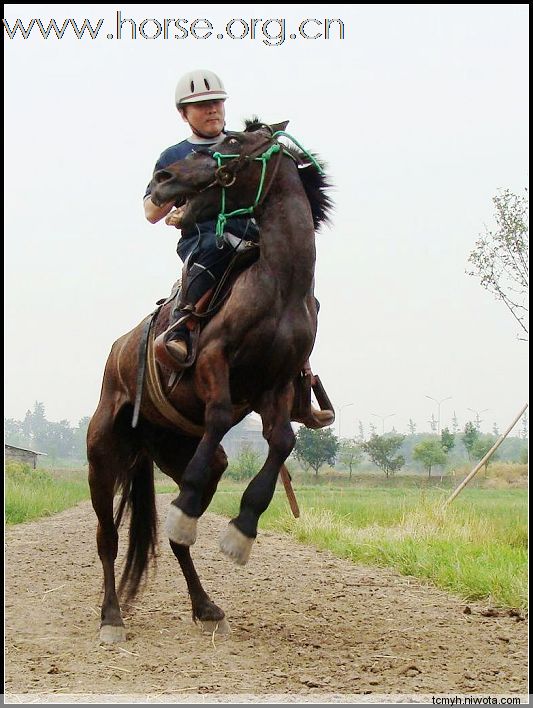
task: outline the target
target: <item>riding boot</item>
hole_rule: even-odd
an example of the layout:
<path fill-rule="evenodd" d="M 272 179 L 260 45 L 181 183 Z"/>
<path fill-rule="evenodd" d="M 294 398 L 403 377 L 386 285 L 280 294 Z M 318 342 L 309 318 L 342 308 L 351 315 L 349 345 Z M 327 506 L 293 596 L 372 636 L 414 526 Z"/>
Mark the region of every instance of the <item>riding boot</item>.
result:
<path fill-rule="evenodd" d="M 302 424 L 311 429 L 319 429 L 332 425 L 335 419 L 335 414 L 332 405 L 317 376 L 313 376 L 310 366 L 309 360 L 307 360 L 302 369 L 301 373 L 294 383 L 294 390 L 295 392 L 293 408 L 291 414 L 291 420 Z M 314 390 L 322 409 L 318 409 L 313 406 L 311 400 L 311 387 Z"/>
<path fill-rule="evenodd" d="M 201 298 L 213 287 L 217 280 L 211 271 L 198 263 L 194 263 L 188 271 L 185 291 L 180 294 L 178 301 L 171 313 L 170 332 L 166 338 L 166 346 L 177 364 L 184 363 L 187 359 L 189 352 L 190 330 L 187 323 Z M 181 324 L 174 325 L 181 320 Z"/>

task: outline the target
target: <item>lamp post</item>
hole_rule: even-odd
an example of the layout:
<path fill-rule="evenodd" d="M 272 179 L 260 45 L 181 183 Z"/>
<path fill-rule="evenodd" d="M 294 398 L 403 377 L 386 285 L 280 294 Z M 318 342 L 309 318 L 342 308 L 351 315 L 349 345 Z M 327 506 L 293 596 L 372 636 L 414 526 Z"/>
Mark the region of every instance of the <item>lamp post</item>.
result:
<path fill-rule="evenodd" d="M 371 413 L 371 415 L 380 418 L 382 421 L 382 435 L 384 435 L 384 423 L 386 418 L 391 417 L 395 415 L 395 413 L 390 414 L 383 416 L 377 414 Z"/>
<path fill-rule="evenodd" d="M 346 404 L 345 404 L 339 408 L 339 440 L 343 439 L 342 438 L 341 433 L 342 432 L 341 425 L 341 418 L 342 410 L 347 407 L 352 406 L 355 404 L 353 403 L 348 403 Z"/>
<path fill-rule="evenodd" d="M 440 428 L 440 424 L 441 420 L 440 415 L 440 407 L 443 402 L 447 400 L 449 400 L 453 397 L 447 397 L 443 399 L 439 400 L 436 399 L 430 396 L 426 395 L 425 397 L 432 400 L 437 403 L 438 409 L 437 421 L 438 429 L 438 434 L 439 436 L 441 431 Z"/>
<path fill-rule="evenodd" d="M 470 408 L 468 408 L 468 410 L 476 414 L 476 427 L 479 432 L 480 430 L 480 426 L 481 422 L 483 422 L 480 418 L 480 414 L 489 410 L 490 409 L 484 409 L 480 411 L 475 410 Z"/>

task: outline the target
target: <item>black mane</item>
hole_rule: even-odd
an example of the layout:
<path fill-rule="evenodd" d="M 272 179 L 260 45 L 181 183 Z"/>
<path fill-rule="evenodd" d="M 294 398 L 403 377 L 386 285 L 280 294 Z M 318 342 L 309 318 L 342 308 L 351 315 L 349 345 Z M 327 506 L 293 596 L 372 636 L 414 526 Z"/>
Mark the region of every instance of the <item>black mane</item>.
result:
<path fill-rule="evenodd" d="M 315 153 L 309 152 L 320 167 L 322 171 L 318 170 L 315 165 L 304 152 L 295 146 L 284 145 L 285 152 L 293 158 L 298 167 L 298 172 L 310 204 L 315 231 L 324 223 L 328 223 L 333 206 L 333 202 L 327 193 L 332 186 L 324 172 L 325 164 Z M 255 115 L 254 117 L 245 121 L 245 132 L 253 132 L 261 128 L 270 128 Z"/>

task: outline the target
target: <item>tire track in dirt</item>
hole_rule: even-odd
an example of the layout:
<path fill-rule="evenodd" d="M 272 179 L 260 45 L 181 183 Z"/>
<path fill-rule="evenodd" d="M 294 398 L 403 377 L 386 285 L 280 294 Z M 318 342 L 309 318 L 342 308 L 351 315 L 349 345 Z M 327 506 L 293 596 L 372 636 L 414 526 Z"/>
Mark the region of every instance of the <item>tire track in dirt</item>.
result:
<path fill-rule="evenodd" d="M 317 698 L 326 694 L 352 694 L 527 693 L 527 623 L 511 616 L 485 617 L 481 604 L 469 603 L 470 614 L 460 599 L 389 570 L 356 565 L 277 534 L 261 531 L 247 567 L 236 567 L 219 553 L 218 540 L 227 520 L 208 513 L 201 519 L 193 557 L 207 592 L 225 611 L 233 631 L 228 639 L 204 634 L 191 621 L 190 604 L 179 566 L 160 531 L 160 552 L 156 573 L 151 575 L 144 591 L 124 613 L 129 641 L 122 645 L 100 645 L 98 639 L 102 576 L 95 541 L 96 518 L 89 502 L 37 522 L 6 528 L 6 694 L 29 694 L 172 694 L 218 696 L 233 694 L 294 694 Z M 163 520 L 172 495 L 158 495 L 159 520 Z M 125 545 L 126 531 L 122 529 L 118 564 Z"/>

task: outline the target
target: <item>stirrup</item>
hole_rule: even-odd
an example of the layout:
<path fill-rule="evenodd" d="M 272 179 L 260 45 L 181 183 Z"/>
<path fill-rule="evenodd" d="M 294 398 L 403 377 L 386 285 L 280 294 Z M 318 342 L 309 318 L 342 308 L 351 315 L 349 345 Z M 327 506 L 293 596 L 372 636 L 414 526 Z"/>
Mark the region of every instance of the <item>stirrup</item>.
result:
<path fill-rule="evenodd" d="M 312 429 L 320 429 L 332 425 L 335 420 L 335 414 L 333 410 L 319 410 L 311 406 L 308 412 L 300 417 L 295 418 L 295 422 L 301 423 L 306 427 Z"/>

